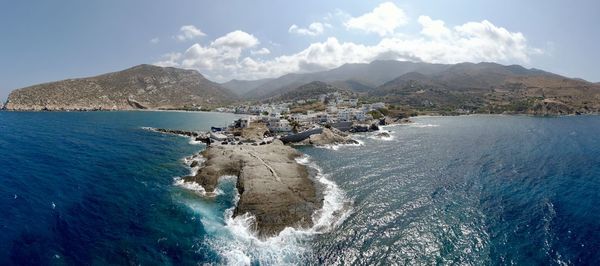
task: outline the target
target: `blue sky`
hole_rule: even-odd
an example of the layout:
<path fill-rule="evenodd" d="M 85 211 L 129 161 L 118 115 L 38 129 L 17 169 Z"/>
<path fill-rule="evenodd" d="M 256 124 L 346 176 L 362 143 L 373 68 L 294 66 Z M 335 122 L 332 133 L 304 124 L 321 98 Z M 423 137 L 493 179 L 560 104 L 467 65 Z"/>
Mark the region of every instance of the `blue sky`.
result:
<path fill-rule="evenodd" d="M 571 77 L 579 77 L 595 82 L 600 81 L 600 72 L 596 66 L 600 60 L 598 49 L 600 42 L 600 3 L 596 1 L 466 1 L 349 1 L 339 0 L 317 1 L 204 1 L 194 0 L 174 1 L 108 0 L 98 1 L 64 0 L 42 1 L 18 1 L 0 0 L 0 99 L 5 99 L 11 90 L 38 83 L 99 74 L 123 69 L 142 63 L 197 69 L 211 79 L 218 81 L 272 77 L 291 72 L 304 72 L 333 68 L 345 63 L 367 62 L 376 59 L 391 59 L 446 63 L 490 61 L 535 67 Z"/>

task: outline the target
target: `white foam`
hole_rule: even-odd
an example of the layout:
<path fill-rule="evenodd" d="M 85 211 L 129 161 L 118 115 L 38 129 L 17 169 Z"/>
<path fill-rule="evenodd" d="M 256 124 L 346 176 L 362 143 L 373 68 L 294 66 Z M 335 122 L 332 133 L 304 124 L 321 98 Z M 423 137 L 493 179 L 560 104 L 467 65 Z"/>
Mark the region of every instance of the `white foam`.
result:
<path fill-rule="evenodd" d="M 336 151 L 343 147 L 357 147 L 365 145 L 363 144 L 365 143 L 361 140 L 354 138 L 353 141 L 354 139 L 357 143 L 342 144 L 328 145 L 316 145 L 313 147 L 328 149 Z"/>
<path fill-rule="evenodd" d="M 306 165 L 319 171 L 315 179 L 324 186 L 324 195 L 323 208 L 317 211 L 313 216 L 313 227 L 309 229 L 308 233 L 325 233 L 336 227 L 344 221 L 351 212 L 351 207 L 350 209 L 351 202 L 347 200 L 342 190 L 332 181 L 328 179 L 328 175 L 322 173 L 322 169 L 314 162 L 310 158 L 307 154 L 297 159 L 298 163 Z"/>
<path fill-rule="evenodd" d="M 201 145 L 205 143 L 201 141 L 197 141 L 194 137 L 189 137 L 189 139 L 190 139 L 188 143 L 192 145 Z"/>
<path fill-rule="evenodd" d="M 195 182 L 187 182 L 183 179 L 179 177 L 175 177 L 174 180 L 174 185 L 193 191 L 197 194 L 202 196 L 206 196 L 206 192 L 204 188 L 199 184 Z"/>
<path fill-rule="evenodd" d="M 394 137 L 391 133 L 391 131 L 385 130 L 381 130 L 377 132 L 374 132 L 376 133 L 370 135 L 369 138 L 372 139 L 388 141 L 390 141 L 394 139 Z M 377 134 L 381 133 L 385 133 L 384 132 L 389 134 L 389 137 L 377 136 Z"/>
<path fill-rule="evenodd" d="M 186 157 L 183 159 L 185 164 L 189 167 L 190 167 L 190 176 L 195 176 L 198 172 L 206 160 L 201 154 L 197 154 L 195 155 Z M 197 162 L 197 165 L 193 167 L 191 166 L 193 162 Z"/>
<path fill-rule="evenodd" d="M 407 125 L 410 127 L 422 128 L 435 127 L 439 127 L 439 125 L 433 124 L 424 124 L 418 123 L 415 123 Z"/>
<path fill-rule="evenodd" d="M 297 158 L 297 162 L 317 170 L 316 180 L 324 186 L 324 199 L 322 209 L 316 211 L 313 215 L 313 227 L 305 229 L 286 228 L 276 236 L 260 240 L 252 228 L 256 217 L 249 214 L 239 215 L 233 219 L 233 213 L 240 196 L 235 188 L 236 177 L 226 176 L 220 178 L 219 187 L 228 182 L 235 187 L 233 192 L 232 207 L 226 210 L 223 217 L 223 222 L 219 222 L 219 218 L 206 207 L 207 202 L 199 203 L 187 203 L 191 208 L 201 214 L 201 221 L 210 236 L 208 240 L 209 245 L 223 258 L 225 264 L 236 265 L 248 265 L 257 261 L 261 264 L 288 265 L 298 264 L 301 257 L 309 252 L 309 247 L 305 242 L 315 235 L 328 232 L 342 223 L 351 212 L 351 203 L 333 181 L 329 180 L 327 175 L 307 156 Z M 192 188 L 199 188 L 193 185 Z"/>

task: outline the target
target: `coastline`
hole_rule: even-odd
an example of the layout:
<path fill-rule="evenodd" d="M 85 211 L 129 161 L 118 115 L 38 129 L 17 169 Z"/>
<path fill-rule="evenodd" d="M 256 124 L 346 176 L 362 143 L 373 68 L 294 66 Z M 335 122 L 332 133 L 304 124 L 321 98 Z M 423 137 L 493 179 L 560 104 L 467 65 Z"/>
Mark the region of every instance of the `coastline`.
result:
<path fill-rule="evenodd" d="M 186 157 L 185 160 L 191 170 L 190 175 L 176 179 L 175 184 L 197 192 L 200 196 L 209 198 L 218 194 L 217 187 L 223 176 L 237 176 L 236 187 L 239 197 L 231 218 L 242 217 L 249 221 L 251 229 L 260 240 L 279 235 L 285 229 L 290 227 L 296 230 L 307 230 L 320 223 L 319 227 L 327 227 L 319 218 L 323 212 L 325 196 L 323 185 L 333 186 L 318 180 L 319 173 L 305 162 L 306 155 L 294 148 L 295 144 L 322 147 L 337 145 L 356 145 L 360 143 L 346 135 L 339 135 L 328 129 L 324 129 L 322 133 L 313 135 L 304 142 L 287 145 L 277 139 L 260 145 L 248 138 L 240 140 L 237 144 L 224 145 L 219 142 L 201 141 L 207 144 L 206 148 L 199 153 Z M 173 134 L 190 138 L 195 141 L 206 133 L 188 131 L 151 128 L 144 128 L 158 133 Z"/>
<path fill-rule="evenodd" d="M 193 113 L 216 113 L 231 114 L 243 116 L 249 116 L 252 114 L 226 112 L 203 110 L 168 109 L 121 109 L 117 110 L 105 109 L 99 110 L 95 109 L 83 110 L 48 110 L 26 109 L 18 109 L 20 110 L 1 108 L 0 112 L 5 112 L 42 113 L 46 112 L 55 113 L 75 113 L 79 112 L 83 113 L 92 112 L 170 112 Z M 600 112 L 591 112 L 587 113 L 554 114 L 543 114 L 521 113 L 480 113 L 458 114 L 450 114 L 446 115 L 436 114 L 418 114 L 415 116 L 408 117 L 408 119 L 422 117 L 449 117 L 472 116 L 516 116 L 539 117 L 559 117 L 582 116 L 600 116 Z"/>

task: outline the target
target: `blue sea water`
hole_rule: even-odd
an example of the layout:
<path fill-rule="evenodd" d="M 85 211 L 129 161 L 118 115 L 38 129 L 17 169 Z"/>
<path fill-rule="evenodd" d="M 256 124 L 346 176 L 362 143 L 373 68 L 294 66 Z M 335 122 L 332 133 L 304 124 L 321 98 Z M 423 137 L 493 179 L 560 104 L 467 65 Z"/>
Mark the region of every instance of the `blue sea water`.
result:
<path fill-rule="evenodd" d="M 572 265 L 598 265 L 600 259 L 600 117 L 589 116 L 544 118 L 509 116 L 419 117 L 414 124 L 386 127 L 392 138 L 381 139 L 370 133 L 355 135 L 362 145 L 321 148 L 299 147 L 308 156 L 300 161 L 319 169 L 320 185 L 326 187 L 325 207 L 316 226 L 308 230 L 288 230 L 268 240 L 257 240 L 249 230 L 244 217 L 231 218 L 231 209 L 236 203 L 235 177 L 222 178 L 217 197 L 209 198 L 177 182 L 177 177 L 190 173 L 182 159 L 203 149 L 203 145 L 191 145 L 189 139 L 146 131 L 141 127 L 157 127 L 206 130 L 212 125 L 224 125 L 235 119 L 235 115 L 215 113 L 167 112 L 26 113 L 0 112 L 0 265 L 65 265 L 98 264 L 192 265 L 207 263 L 224 264 L 371 264 Z"/>

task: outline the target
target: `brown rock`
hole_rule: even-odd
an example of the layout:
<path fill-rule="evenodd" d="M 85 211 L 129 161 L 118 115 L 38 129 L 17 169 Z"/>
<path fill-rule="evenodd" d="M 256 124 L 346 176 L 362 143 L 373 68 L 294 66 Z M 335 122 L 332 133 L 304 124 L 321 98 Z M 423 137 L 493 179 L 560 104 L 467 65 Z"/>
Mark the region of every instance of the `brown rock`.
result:
<path fill-rule="evenodd" d="M 212 146 L 203 152 L 206 161 L 196 176 L 184 178 L 187 182 L 193 181 L 202 185 L 208 193 L 213 192 L 218 183 L 219 176 L 228 175 L 238 175 L 237 187 L 240 197 L 238 204 L 234 212 L 234 217 L 248 213 L 254 215 L 256 219 L 254 228 L 261 237 L 276 235 L 286 227 L 290 226 L 306 228 L 312 226 L 312 215 L 314 211 L 322 207 L 322 195 L 317 191 L 314 180 L 310 178 L 307 167 L 296 162 L 294 159 L 302 155 L 293 148 L 283 145 L 280 141 L 276 141 L 271 144 L 256 146 L 249 145 L 233 146 L 224 146 L 218 145 Z"/>

